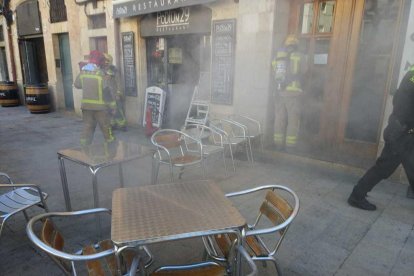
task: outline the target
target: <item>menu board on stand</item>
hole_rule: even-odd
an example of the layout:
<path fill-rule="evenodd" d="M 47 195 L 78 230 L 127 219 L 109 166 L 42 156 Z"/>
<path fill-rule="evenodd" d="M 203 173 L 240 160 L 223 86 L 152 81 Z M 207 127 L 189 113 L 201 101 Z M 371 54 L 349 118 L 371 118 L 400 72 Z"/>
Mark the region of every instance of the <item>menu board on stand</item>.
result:
<path fill-rule="evenodd" d="M 160 88 L 155 86 L 151 86 L 153 87 L 148 87 L 146 90 L 145 99 L 144 112 L 143 121 L 143 125 L 146 126 L 147 122 L 147 112 L 148 108 L 150 108 L 151 114 L 151 118 L 152 126 L 155 127 L 160 128 L 162 124 L 163 115 L 164 111 L 165 101 L 166 92 Z"/>

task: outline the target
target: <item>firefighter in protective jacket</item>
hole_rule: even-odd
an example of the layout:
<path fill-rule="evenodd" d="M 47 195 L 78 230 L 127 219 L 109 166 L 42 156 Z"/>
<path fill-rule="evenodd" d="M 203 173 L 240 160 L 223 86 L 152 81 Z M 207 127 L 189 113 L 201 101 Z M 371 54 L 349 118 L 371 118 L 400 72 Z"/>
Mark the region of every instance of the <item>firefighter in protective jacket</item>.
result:
<path fill-rule="evenodd" d="M 84 125 L 80 141 L 81 145 L 86 145 L 91 144 L 96 126 L 98 123 L 106 142 L 111 142 L 115 140 L 115 138 L 112 133 L 110 122 L 110 113 L 113 113 L 116 107 L 111 88 L 112 84 L 112 78 L 108 77 L 102 67 L 104 66 L 105 58 L 101 52 L 95 50 L 90 52 L 88 63 L 82 67 L 80 72 L 75 81 L 74 86 L 79 89 L 82 88 L 83 93 L 82 95 L 81 106 Z"/>
<path fill-rule="evenodd" d="M 278 49 L 275 59 L 272 62 L 276 84 L 275 99 L 275 113 L 274 136 L 274 141 L 277 147 L 284 150 L 286 145 L 288 147 L 293 147 L 296 145 L 300 122 L 300 115 L 299 96 L 303 93 L 301 85 L 301 78 L 302 56 L 298 49 L 298 39 L 293 35 L 289 35 L 286 39 L 283 47 Z"/>
<path fill-rule="evenodd" d="M 112 92 L 115 96 L 116 105 L 116 109 L 114 114 L 111 119 L 111 124 L 112 128 L 116 129 L 120 129 L 126 132 L 126 124 L 127 124 L 124 111 L 123 104 L 123 98 L 124 96 L 121 89 L 119 72 L 117 68 L 113 64 L 113 59 L 111 55 L 105 53 L 105 72 L 108 78 L 112 78 L 111 82 L 112 86 Z"/>

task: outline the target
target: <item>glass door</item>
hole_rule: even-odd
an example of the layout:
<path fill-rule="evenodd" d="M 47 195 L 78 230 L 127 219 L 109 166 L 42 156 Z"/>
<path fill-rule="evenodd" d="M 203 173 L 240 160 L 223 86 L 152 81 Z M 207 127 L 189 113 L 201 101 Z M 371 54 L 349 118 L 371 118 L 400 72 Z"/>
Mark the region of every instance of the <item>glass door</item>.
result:
<path fill-rule="evenodd" d="M 303 78 L 303 86 L 304 94 L 301 100 L 301 123 L 297 149 L 300 154 L 310 155 L 319 154 L 326 149 L 326 145 L 321 138 L 323 131 L 323 110 L 326 99 L 326 86 L 328 81 L 329 65 L 331 61 L 330 53 L 336 7 L 336 1 L 301 1 L 297 7 L 299 15 L 297 30 L 300 40 L 300 50 L 303 54 L 305 64 Z M 297 12 L 294 8 L 292 12 Z"/>
<path fill-rule="evenodd" d="M 193 91 L 199 80 L 201 70 L 209 70 L 206 64 L 210 64 L 209 60 L 204 59 L 209 58 L 210 46 L 208 36 L 192 34 L 190 35 L 178 35 L 162 37 L 155 37 L 147 38 L 146 42 L 147 50 L 147 60 L 148 86 L 158 86 L 167 92 L 165 116 L 164 120 L 166 127 L 178 129 L 183 126 L 191 101 Z"/>

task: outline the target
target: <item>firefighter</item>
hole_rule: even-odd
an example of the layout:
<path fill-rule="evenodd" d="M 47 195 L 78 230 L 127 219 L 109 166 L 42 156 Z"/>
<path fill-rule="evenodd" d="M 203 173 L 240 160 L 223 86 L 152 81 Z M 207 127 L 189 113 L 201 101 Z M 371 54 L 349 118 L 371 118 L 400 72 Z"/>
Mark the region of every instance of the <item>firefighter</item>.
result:
<path fill-rule="evenodd" d="M 116 110 L 114 114 L 111 119 L 111 125 L 113 129 L 120 129 L 126 132 L 126 126 L 127 124 L 123 107 L 123 93 L 121 92 L 121 88 L 119 78 L 119 73 L 117 69 L 113 64 L 113 59 L 111 55 L 105 53 L 105 70 L 107 75 L 113 79 L 112 83 L 113 85 L 112 90 L 115 95 L 116 105 Z"/>
<path fill-rule="evenodd" d="M 274 142 L 279 149 L 284 150 L 286 147 L 291 148 L 295 146 L 297 142 L 297 137 L 299 129 L 300 119 L 300 113 L 299 98 L 302 93 L 301 80 L 302 56 L 298 49 L 298 40 L 295 35 L 289 35 L 286 39 L 282 48 L 278 49 L 275 59 L 272 62 L 272 66 L 274 71 L 274 75 L 277 87 L 275 93 L 275 113 L 274 136 Z"/>
<path fill-rule="evenodd" d="M 112 79 L 106 75 L 103 69 L 105 61 L 104 55 L 98 51 L 94 50 L 90 52 L 88 63 L 82 67 L 80 72 L 75 81 L 74 86 L 83 90 L 81 104 L 84 126 L 81 134 L 80 145 L 91 145 L 97 123 L 98 124 L 103 134 L 105 141 L 109 143 L 115 141 L 110 123 L 110 116 L 108 112 L 113 113 L 116 107 L 114 96 L 111 92 L 112 83 Z"/>
<path fill-rule="evenodd" d="M 412 191 L 414 188 L 414 66 L 412 66 L 403 78 L 399 87 L 393 98 L 393 110 L 389 118 L 387 127 L 385 129 L 383 135 L 385 143 L 383 151 L 373 167 L 371 167 L 357 183 L 348 199 L 348 203 L 352 206 L 358 208 L 371 211 L 376 210 L 376 206 L 366 199 L 367 194 L 382 180 L 390 177 L 401 163 L 406 173 Z M 410 194 L 406 194 L 411 198 Z"/>

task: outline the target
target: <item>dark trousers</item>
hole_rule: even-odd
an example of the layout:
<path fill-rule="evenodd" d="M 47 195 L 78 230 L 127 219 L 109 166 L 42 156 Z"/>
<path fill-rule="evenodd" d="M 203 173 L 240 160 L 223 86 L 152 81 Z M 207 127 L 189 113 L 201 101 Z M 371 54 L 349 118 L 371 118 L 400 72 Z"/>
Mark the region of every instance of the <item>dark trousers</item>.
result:
<path fill-rule="evenodd" d="M 401 163 L 406 173 L 410 184 L 413 189 L 414 187 L 414 152 L 412 147 L 407 148 L 400 145 L 400 150 L 394 150 L 392 144 L 386 142 L 383 150 L 381 154 L 377 160 L 374 166 L 370 168 L 358 182 L 353 191 L 353 195 L 359 198 L 365 197 L 368 192 L 372 190 L 374 186 L 378 184 L 382 179 L 388 179 Z M 408 137 L 411 139 L 414 137 Z"/>

